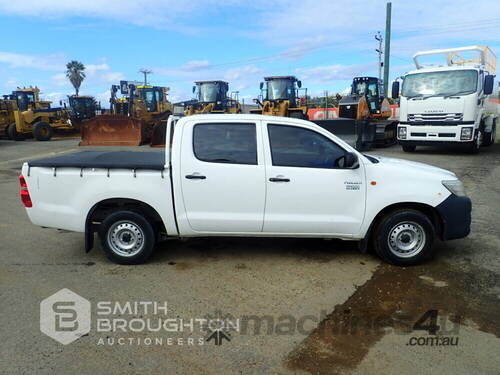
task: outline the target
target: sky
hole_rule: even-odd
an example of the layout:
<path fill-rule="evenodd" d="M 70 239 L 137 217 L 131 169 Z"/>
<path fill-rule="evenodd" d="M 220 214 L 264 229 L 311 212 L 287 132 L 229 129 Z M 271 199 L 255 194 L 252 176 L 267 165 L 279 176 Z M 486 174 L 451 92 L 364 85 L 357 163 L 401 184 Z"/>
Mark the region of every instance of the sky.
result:
<path fill-rule="evenodd" d="M 356 0 L 349 2 L 334 0 L 217 0 L 67 0 L 0 0 L 0 21 L 3 37 L 0 46 L 0 79 L 1 93 L 6 94 L 20 86 L 39 86 L 43 98 L 57 102 L 73 92 L 73 88 L 65 76 L 65 64 L 71 60 L 81 61 L 86 67 L 86 77 L 80 89 L 81 95 L 94 95 L 105 108 L 108 104 L 110 86 L 122 80 L 141 80 L 140 68 L 153 70 L 148 80 L 155 85 L 170 87 L 170 101 L 175 102 L 192 98 L 193 81 L 219 79 L 229 81 L 231 91 L 238 91 L 247 104 L 259 95 L 259 84 L 266 75 L 296 75 L 312 95 L 322 95 L 325 89 L 332 93 L 345 91 L 354 76 L 376 76 L 378 72 L 375 34 L 380 30 L 384 35 L 386 1 L 372 0 Z M 500 58 L 500 0 L 393 0 L 390 69 L 391 80 L 413 68 L 412 55 L 417 51 L 479 44 L 490 46 Z"/>

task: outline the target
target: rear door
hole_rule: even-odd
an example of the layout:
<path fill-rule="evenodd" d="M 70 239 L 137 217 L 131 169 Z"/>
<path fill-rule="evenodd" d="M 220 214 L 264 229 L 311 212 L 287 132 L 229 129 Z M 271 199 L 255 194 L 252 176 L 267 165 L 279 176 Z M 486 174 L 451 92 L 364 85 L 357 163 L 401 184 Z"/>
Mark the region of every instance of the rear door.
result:
<path fill-rule="evenodd" d="M 271 233 L 308 234 L 339 234 L 349 236 L 358 232 L 364 216 L 366 188 L 363 163 L 356 169 L 342 169 L 337 164 L 337 160 L 347 151 L 322 131 L 295 124 L 277 122 L 266 123 L 267 129 L 264 133 L 267 176 L 267 192 L 264 222 L 264 232 Z"/>
<path fill-rule="evenodd" d="M 245 233 L 262 231 L 265 199 L 265 168 L 263 159 L 260 121 L 243 123 L 227 121 L 219 121 L 215 122 L 205 121 L 200 122 L 190 121 L 183 128 L 180 169 L 180 174 L 184 211 L 189 227 L 195 232 L 220 233 Z"/>

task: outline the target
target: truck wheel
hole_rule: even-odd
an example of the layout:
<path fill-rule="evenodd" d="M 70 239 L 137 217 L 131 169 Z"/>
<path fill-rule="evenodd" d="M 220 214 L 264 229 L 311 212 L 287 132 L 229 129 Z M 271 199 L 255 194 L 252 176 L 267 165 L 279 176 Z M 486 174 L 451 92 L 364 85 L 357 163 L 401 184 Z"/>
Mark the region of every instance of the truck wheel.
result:
<path fill-rule="evenodd" d="M 490 146 L 493 144 L 494 144 L 496 137 L 496 121 L 494 121 L 491 132 L 486 132 L 484 133 L 483 142 L 482 146 Z"/>
<path fill-rule="evenodd" d="M 414 152 L 416 150 L 416 146 L 414 145 L 403 145 L 402 148 L 404 152 Z"/>
<path fill-rule="evenodd" d="M 118 211 L 108 216 L 101 224 L 99 228 L 99 235 L 101 248 L 106 256 L 114 263 L 131 265 L 144 263 L 152 254 L 155 244 L 155 234 L 152 226 L 144 216 L 135 212 L 129 211 Z"/>
<path fill-rule="evenodd" d="M 479 129 L 475 134 L 473 141 L 468 144 L 468 149 L 467 151 L 472 154 L 476 154 L 479 152 L 481 145 L 483 137 L 482 133 Z"/>
<path fill-rule="evenodd" d="M 16 124 L 13 123 L 13 124 L 8 125 L 7 130 L 7 135 L 10 140 L 19 141 L 25 140 L 22 134 L 18 132 L 17 131 Z"/>
<path fill-rule="evenodd" d="M 434 228 L 428 217 L 418 211 L 409 209 L 403 209 L 394 212 L 388 215 L 379 223 L 374 234 L 374 241 L 376 253 L 386 262 L 400 266 L 410 266 L 418 264 L 431 257 L 433 253 L 432 245 L 435 234 Z"/>
<path fill-rule="evenodd" d="M 34 125 L 33 130 L 33 135 L 36 140 L 41 141 L 49 141 L 51 138 L 53 134 L 53 128 L 46 122 L 38 122 Z"/>

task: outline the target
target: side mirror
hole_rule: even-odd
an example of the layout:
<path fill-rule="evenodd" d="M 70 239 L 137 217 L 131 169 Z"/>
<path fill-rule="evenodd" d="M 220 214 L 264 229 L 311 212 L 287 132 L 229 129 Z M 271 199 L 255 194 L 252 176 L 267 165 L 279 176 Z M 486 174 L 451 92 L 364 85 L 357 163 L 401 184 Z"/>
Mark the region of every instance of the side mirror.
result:
<path fill-rule="evenodd" d="M 400 82 L 398 81 L 394 81 L 392 84 L 392 89 L 391 96 L 393 99 L 397 99 L 399 96 L 400 86 Z"/>
<path fill-rule="evenodd" d="M 484 82 L 483 91 L 485 95 L 489 95 L 493 93 L 494 81 L 494 75 L 486 75 L 485 78 Z"/>
<path fill-rule="evenodd" d="M 345 169 L 355 169 L 359 167 L 359 161 L 357 155 L 351 152 L 346 152 L 346 154 L 337 159 L 337 163 L 338 167 Z"/>
<path fill-rule="evenodd" d="M 192 89 L 192 93 L 195 93 L 196 89 L 196 86 L 193 86 Z"/>
<path fill-rule="evenodd" d="M 62 106 L 63 102 L 62 104 L 62 100 L 59 101 L 60 106 Z"/>
<path fill-rule="evenodd" d="M 297 81 L 297 85 L 299 89 L 300 88 L 302 87 L 302 83 L 299 79 L 299 81 Z"/>
<path fill-rule="evenodd" d="M 264 86 L 264 82 L 260 82 L 260 90 L 262 90 Z"/>

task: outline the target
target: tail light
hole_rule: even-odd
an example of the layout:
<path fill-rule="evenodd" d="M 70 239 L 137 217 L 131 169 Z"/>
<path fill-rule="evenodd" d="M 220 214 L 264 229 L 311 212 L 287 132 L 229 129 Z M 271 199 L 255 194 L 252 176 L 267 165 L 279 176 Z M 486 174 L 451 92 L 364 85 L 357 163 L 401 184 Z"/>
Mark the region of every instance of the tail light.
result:
<path fill-rule="evenodd" d="M 19 180 L 21 188 L 20 192 L 21 200 L 25 207 L 32 207 L 32 203 L 30 195 L 28 189 L 26 181 L 23 175 L 19 175 Z"/>

